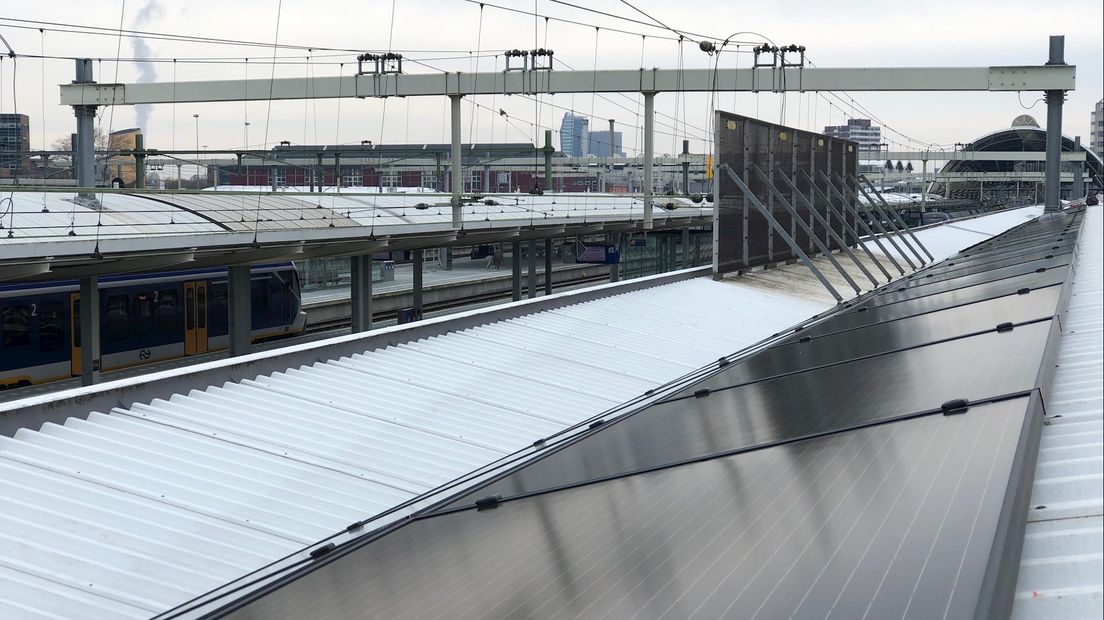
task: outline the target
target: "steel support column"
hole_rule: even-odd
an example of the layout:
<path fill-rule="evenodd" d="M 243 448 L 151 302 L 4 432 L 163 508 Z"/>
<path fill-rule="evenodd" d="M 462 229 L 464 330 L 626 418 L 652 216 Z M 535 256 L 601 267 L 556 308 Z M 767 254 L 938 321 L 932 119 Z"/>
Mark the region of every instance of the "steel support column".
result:
<path fill-rule="evenodd" d="M 1062 139 L 1062 116 L 1065 94 L 1064 90 L 1046 90 L 1045 97 L 1047 108 L 1045 185 L 1045 212 L 1056 212 L 1061 209 L 1060 198 L 1060 166 Z M 1049 59 L 1046 65 L 1064 65 L 1064 36 L 1056 35 L 1049 38 Z"/>
<path fill-rule="evenodd" d="M 461 228 L 463 217 L 461 199 L 463 190 L 461 136 L 461 105 L 462 95 L 450 95 L 451 113 L 451 153 L 450 160 L 452 220 L 452 226 Z"/>
<path fill-rule="evenodd" d="M 97 105 L 74 105 L 73 108 L 77 121 L 77 185 L 82 188 L 90 188 L 95 186 L 94 169 L 94 124 Z M 93 83 L 92 61 L 88 59 L 75 59 L 76 67 L 75 84 L 86 84 Z M 82 192 L 80 196 L 90 199 L 94 197 L 91 192 Z"/>
<path fill-rule="evenodd" d="M 1084 165 L 1078 161 L 1073 171 L 1073 194 L 1071 198 L 1078 199 L 1085 197 L 1085 192 L 1083 180 L 1083 175 Z M 1082 148 L 1080 140 L 1080 136 L 1076 136 L 1074 140 L 1074 152 L 1081 152 Z"/>
<path fill-rule="evenodd" d="M 652 229 L 653 223 L 653 212 L 654 190 L 653 176 L 654 144 L 654 106 L 655 92 L 644 92 L 644 159 L 643 163 L 644 201 L 644 210 L 643 229 Z"/>
<path fill-rule="evenodd" d="M 512 297 L 513 301 L 519 301 L 522 297 L 522 292 L 521 273 L 522 269 L 521 258 L 521 241 L 514 241 L 512 244 L 512 254 L 511 258 L 512 266 Z"/>
<path fill-rule="evenodd" d="M 544 157 L 544 191 L 552 191 L 552 161 L 555 150 L 552 144 L 552 130 L 545 130 L 544 145 L 543 149 Z"/>
<path fill-rule="evenodd" d="M 423 279 L 424 257 L 424 250 L 420 249 L 412 250 L 412 274 L 413 278 L 412 287 L 412 305 L 414 314 L 417 320 L 423 317 Z"/>
<path fill-rule="evenodd" d="M 544 258 L 544 289 L 545 295 L 552 295 L 553 283 L 552 277 L 553 273 L 553 262 L 552 258 L 553 246 L 553 242 L 552 238 L 546 238 L 544 242 L 545 257 Z"/>
<path fill-rule="evenodd" d="M 535 298 L 537 291 L 537 282 L 536 239 L 530 239 L 527 244 L 528 261 L 527 270 L 527 298 Z"/>
<path fill-rule="evenodd" d="M 688 227 L 682 229 L 681 238 L 681 268 L 685 269 L 691 267 L 690 254 L 690 229 Z"/>
<path fill-rule="evenodd" d="M 230 357 L 249 354 L 251 346 L 251 269 L 249 265 L 240 265 L 228 267 L 229 334 L 230 346 Z"/>
<path fill-rule="evenodd" d="M 86 386 L 93 385 L 99 381 L 100 370 L 100 310 L 98 286 L 98 278 L 94 276 L 87 276 L 80 279 L 79 320 L 80 339 L 81 385 Z"/>
<path fill-rule="evenodd" d="M 621 258 L 620 233 L 614 233 L 611 235 L 607 236 L 607 243 L 613 244 L 617 245 L 619 251 L 617 263 L 609 265 L 609 282 L 614 283 L 620 281 L 621 271 L 620 264 Z"/>
<path fill-rule="evenodd" d="M 351 292 L 352 318 L 351 331 L 355 333 L 369 331 L 372 327 L 372 255 L 351 256 Z"/>

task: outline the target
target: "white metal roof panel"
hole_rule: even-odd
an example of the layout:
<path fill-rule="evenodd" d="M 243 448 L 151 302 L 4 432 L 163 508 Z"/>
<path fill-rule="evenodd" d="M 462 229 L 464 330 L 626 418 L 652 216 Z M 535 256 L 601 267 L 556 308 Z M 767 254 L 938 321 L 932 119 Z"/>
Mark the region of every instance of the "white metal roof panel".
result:
<path fill-rule="evenodd" d="M 14 500 L 0 504 L 0 608 L 15 616 L 109 617 L 146 616 L 173 606 L 465 474 L 721 357 L 746 347 L 832 306 L 833 300 L 800 263 L 720 281 L 699 278 L 671 284 L 603 298 L 266 375 L 77 418 L 0 439 L 0 492 Z M 326 359 L 324 343 L 317 343 L 319 359 Z M 939 228 L 920 232 L 933 239 Z"/>
<path fill-rule="evenodd" d="M 1050 401 L 1046 405 L 1048 420 L 1043 428 L 1013 613 L 1014 618 L 1028 620 L 1048 618 L 1097 619 L 1104 615 L 1104 420 L 1104 232 L 1104 214 L 1099 206 L 1087 208 L 1085 221 L 1081 229 L 1070 299 L 1064 316 Z"/>

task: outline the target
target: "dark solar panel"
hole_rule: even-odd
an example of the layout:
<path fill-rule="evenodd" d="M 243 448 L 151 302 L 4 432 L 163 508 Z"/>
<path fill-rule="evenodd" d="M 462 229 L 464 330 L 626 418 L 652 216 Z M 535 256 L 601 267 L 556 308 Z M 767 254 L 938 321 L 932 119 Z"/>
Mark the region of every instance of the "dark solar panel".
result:
<path fill-rule="evenodd" d="M 1068 275 L 1068 265 L 1041 270 L 1035 269 L 1020 269 L 1008 268 L 997 270 L 1005 273 L 989 272 L 938 282 L 911 290 L 900 291 L 891 285 L 887 291 L 873 296 L 862 304 L 870 307 L 901 302 L 939 293 L 961 289 L 982 284 L 995 283 L 1009 284 L 1010 279 L 1017 281 L 1019 286 L 1026 286 L 1032 288 L 1039 286 L 1038 282 L 1063 282 Z M 1030 276 L 1048 276 L 1034 279 Z"/>
<path fill-rule="evenodd" d="M 865 304 L 858 305 L 855 309 L 804 329 L 798 336 L 808 336 L 813 337 L 904 318 L 951 308 L 957 308 L 989 300 L 1018 295 L 1020 290 L 1026 289 L 1025 295 L 1039 295 L 1048 300 L 1044 302 L 1031 301 L 1031 306 L 1041 309 L 1056 304 L 1061 292 L 1060 281 L 1047 283 L 1043 288 L 1018 287 L 1016 279 L 1009 279 L 996 283 L 984 284 L 918 298 L 908 302 L 871 307 L 866 310 L 859 311 Z"/>
<path fill-rule="evenodd" d="M 722 390 L 725 384 L 711 379 L 714 391 L 703 397 L 691 397 L 657 404 L 563 448 L 455 501 L 453 505 L 469 505 L 481 496 L 500 495 L 506 497 L 718 454 L 852 427 L 941 407 L 944 402 L 958 398 L 976 400 L 1029 390 L 1035 386 L 1039 364 L 1051 326 L 1049 319 L 1002 333 L 990 333 L 769 379 Z"/>
<path fill-rule="evenodd" d="M 911 291 L 932 285 L 983 279 L 987 280 L 991 277 L 1005 276 L 1034 271 L 1039 268 L 1049 269 L 1070 264 L 1071 258 L 1070 254 L 1060 255 L 1048 255 L 1034 259 L 1000 266 L 988 265 L 969 266 L 946 272 L 921 272 L 912 277 L 893 284 L 898 288 L 905 287 Z"/>
<path fill-rule="evenodd" d="M 1030 408 L 1027 397 L 973 408 L 963 415 L 934 415 L 506 502 L 488 510 L 469 510 L 417 520 L 377 540 L 326 561 L 312 571 L 231 613 L 229 617 L 266 619 L 455 618 L 955 618 L 988 617 L 993 596 L 987 585 L 1001 566 L 1001 554 L 993 554 L 993 532 L 1000 527 L 1002 512 L 1023 508 L 1005 506 L 1005 494 L 1017 456 L 1017 443 Z"/>

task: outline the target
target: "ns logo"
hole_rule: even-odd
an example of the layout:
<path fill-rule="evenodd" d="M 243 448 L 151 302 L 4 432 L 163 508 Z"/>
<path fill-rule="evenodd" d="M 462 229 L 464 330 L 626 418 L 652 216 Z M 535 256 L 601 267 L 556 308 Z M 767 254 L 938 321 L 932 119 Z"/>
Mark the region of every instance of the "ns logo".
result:
<path fill-rule="evenodd" d="M 138 353 L 139 358 L 144 361 L 150 359 L 151 355 L 151 351 L 148 349 L 141 349 Z"/>

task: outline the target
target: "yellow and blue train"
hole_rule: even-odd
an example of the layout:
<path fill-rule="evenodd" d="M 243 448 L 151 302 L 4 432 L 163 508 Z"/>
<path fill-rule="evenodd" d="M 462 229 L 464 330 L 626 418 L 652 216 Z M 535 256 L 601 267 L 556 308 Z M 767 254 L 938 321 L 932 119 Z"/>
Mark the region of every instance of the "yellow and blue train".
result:
<path fill-rule="evenodd" d="M 99 281 L 101 370 L 111 370 L 221 349 L 229 346 L 227 269 L 196 270 L 102 277 Z M 79 313 L 79 284 L 76 280 L 0 285 L 0 389 L 42 383 L 81 375 L 81 341 Z M 251 271 L 251 338 L 255 341 L 302 332 L 305 324 L 298 273 L 291 263 L 254 266 Z"/>

